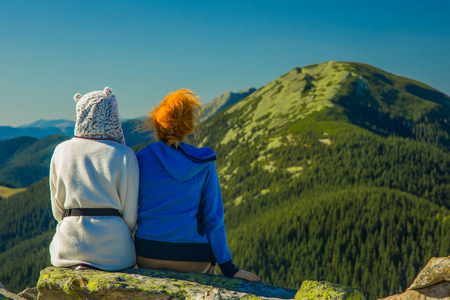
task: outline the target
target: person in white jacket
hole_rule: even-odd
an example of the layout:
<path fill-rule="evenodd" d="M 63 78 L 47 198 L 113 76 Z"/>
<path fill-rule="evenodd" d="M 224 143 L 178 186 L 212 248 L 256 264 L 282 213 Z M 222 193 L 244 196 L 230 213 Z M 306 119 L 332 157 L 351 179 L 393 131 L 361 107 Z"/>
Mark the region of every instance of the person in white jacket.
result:
<path fill-rule="evenodd" d="M 75 95 L 77 118 L 75 128 L 75 137 L 60 144 L 55 148 L 50 167 L 50 183 L 52 212 L 58 222 L 55 234 L 50 246 L 51 264 L 57 267 L 90 268 L 112 271 L 133 267 L 136 261 L 134 244 L 132 233 L 136 227 L 139 184 L 139 173 L 137 161 L 133 150 L 126 146 L 118 113 L 117 101 L 110 88 L 106 87 L 103 91 L 94 91 L 83 96 L 79 94 Z"/>

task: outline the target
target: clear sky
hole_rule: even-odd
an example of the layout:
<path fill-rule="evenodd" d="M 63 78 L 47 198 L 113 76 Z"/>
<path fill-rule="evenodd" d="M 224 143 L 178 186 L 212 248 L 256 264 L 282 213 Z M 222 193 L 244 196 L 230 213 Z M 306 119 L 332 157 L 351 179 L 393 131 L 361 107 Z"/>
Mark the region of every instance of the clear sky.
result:
<path fill-rule="evenodd" d="M 449 95 L 450 91 L 450 0 L 432 0 L 323 1 L 284 0 L 270 1 L 258 0 L 198 1 L 180 0 L 98 1 L 71 0 L 43 1 L 0 0 L 0 125 L 16 126 L 30 123 L 39 119 L 75 119 L 75 103 L 72 96 L 78 92 L 82 94 L 110 86 L 118 98 L 121 118 L 135 118 L 143 115 L 172 91 L 182 88 L 192 89 L 205 103 L 227 90 L 237 91 L 252 86 L 259 88 L 294 68 L 331 60 L 367 63 L 392 73 L 421 81 Z"/>

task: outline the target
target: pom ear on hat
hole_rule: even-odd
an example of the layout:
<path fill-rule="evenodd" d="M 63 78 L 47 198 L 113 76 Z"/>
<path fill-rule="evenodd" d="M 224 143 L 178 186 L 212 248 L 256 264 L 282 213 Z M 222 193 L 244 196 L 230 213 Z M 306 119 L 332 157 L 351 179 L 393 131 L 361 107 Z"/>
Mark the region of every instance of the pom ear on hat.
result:
<path fill-rule="evenodd" d="M 75 94 L 73 98 L 75 102 L 78 102 L 82 97 L 83 96 L 79 93 Z"/>
<path fill-rule="evenodd" d="M 105 87 L 104 92 L 105 93 L 107 97 L 111 97 L 111 96 L 113 93 L 112 89 L 108 87 Z"/>

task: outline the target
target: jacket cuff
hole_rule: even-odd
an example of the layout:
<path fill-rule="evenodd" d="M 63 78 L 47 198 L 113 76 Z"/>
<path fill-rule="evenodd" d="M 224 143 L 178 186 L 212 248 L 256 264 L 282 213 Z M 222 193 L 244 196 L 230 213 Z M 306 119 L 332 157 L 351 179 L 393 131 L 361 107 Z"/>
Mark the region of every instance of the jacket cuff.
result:
<path fill-rule="evenodd" d="M 219 266 L 223 274 L 228 277 L 233 277 L 239 270 L 232 262 L 232 260 L 230 260 L 224 263 L 220 264 L 219 265 Z"/>

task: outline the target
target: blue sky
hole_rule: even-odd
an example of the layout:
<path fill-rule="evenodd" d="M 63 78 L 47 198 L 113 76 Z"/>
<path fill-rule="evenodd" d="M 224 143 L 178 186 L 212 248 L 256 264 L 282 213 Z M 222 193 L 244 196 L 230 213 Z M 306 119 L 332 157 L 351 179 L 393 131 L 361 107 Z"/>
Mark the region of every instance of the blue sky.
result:
<path fill-rule="evenodd" d="M 283 1 L 246 0 L 213 1 L 142 1 L 65 1 L 7 1 L 0 0 L 0 125 L 18 126 L 42 119 L 75 119 L 75 103 L 72 99 L 75 93 L 84 93 L 110 86 L 118 98 L 121 118 L 134 118 L 143 115 L 173 90 L 189 88 L 199 95 L 205 103 L 227 90 L 237 91 L 252 86 L 259 88 L 294 68 L 331 60 L 364 62 L 395 74 L 419 80 L 449 95 L 450 91 L 450 24 L 449 20 L 450 0 L 424 1 L 385 0 L 375 1 Z"/>

